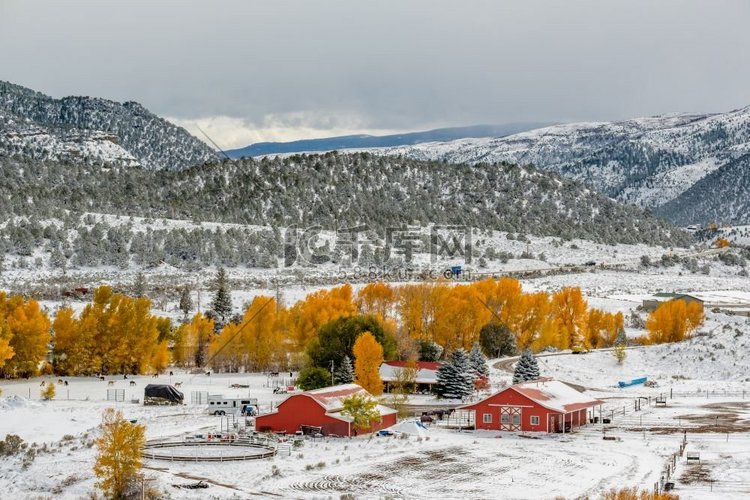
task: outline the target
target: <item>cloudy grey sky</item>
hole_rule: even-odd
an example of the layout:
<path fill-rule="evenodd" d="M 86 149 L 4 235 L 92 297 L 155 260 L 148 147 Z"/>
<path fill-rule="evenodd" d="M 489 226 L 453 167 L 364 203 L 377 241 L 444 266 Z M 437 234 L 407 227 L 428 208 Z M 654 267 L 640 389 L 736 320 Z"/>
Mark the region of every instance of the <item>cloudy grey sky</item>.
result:
<path fill-rule="evenodd" d="M 395 1 L 173 0 L 0 0 L 0 78 L 59 97 L 66 95 L 93 95 L 121 101 L 137 100 L 156 113 L 186 125 L 198 122 L 225 148 L 263 140 L 284 140 L 357 132 L 385 132 L 470 124 L 539 121 L 608 120 L 679 111 L 722 111 L 750 105 L 750 2 L 743 0 L 643 0 Z"/>

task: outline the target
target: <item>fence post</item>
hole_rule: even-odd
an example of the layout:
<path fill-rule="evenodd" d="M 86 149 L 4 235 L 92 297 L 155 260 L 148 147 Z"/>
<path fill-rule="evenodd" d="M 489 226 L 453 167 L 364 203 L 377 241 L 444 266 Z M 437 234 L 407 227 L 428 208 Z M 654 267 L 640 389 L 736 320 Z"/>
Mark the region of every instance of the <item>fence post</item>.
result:
<path fill-rule="evenodd" d="M 673 399 L 673 388 L 670 388 L 670 399 Z"/>

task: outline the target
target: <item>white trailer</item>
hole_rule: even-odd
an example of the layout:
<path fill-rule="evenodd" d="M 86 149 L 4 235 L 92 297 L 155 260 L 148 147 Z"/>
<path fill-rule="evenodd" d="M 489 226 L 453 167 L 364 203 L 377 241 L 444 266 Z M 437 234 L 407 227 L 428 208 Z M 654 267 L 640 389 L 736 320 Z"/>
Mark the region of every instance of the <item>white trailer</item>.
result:
<path fill-rule="evenodd" d="M 248 398 L 250 397 L 238 398 L 226 397 L 222 395 L 208 395 L 208 413 L 214 415 L 224 415 L 228 414 L 247 415 L 257 415 L 258 402 L 257 398 Z"/>

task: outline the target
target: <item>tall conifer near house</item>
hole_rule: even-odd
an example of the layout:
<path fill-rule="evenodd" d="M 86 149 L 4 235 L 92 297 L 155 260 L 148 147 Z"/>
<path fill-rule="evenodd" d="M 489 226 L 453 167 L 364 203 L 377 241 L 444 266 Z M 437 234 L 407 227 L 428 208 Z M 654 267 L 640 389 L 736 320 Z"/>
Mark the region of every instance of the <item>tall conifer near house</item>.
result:
<path fill-rule="evenodd" d="M 453 399 L 462 399 L 472 394 L 474 387 L 475 374 L 471 364 L 470 358 L 464 349 L 460 348 L 452 352 L 448 360 L 441 365 L 437 373 L 437 378 L 436 391 L 439 397 Z"/>
<path fill-rule="evenodd" d="M 525 349 L 516 365 L 513 377 L 513 383 L 516 384 L 528 381 L 540 379 L 540 373 L 537 361 L 530 349 Z"/>

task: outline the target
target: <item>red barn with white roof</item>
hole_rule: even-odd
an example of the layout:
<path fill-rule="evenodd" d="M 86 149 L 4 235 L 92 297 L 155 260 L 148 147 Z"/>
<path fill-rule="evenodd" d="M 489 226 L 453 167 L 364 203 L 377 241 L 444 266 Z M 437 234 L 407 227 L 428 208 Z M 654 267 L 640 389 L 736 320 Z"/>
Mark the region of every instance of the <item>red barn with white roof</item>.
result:
<path fill-rule="evenodd" d="M 458 410 L 474 412 L 475 429 L 541 432 L 567 432 L 573 427 L 585 425 L 588 421 L 587 412 L 604 403 L 600 400 L 591 398 L 562 382 L 550 379 L 540 379 L 538 380 L 512 385 L 478 402 L 460 407 Z"/>
<path fill-rule="evenodd" d="M 358 433 L 367 433 L 376 431 L 396 424 L 397 416 L 396 410 L 380 405 L 376 406 L 381 416 L 381 421 L 372 425 L 369 429 L 355 431 L 351 418 L 340 414 L 343 407 L 343 402 L 346 398 L 356 394 L 368 397 L 372 397 L 367 391 L 357 384 L 346 384 L 314 390 L 292 395 L 278 405 L 274 412 L 256 417 L 256 429 L 260 431 L 285 432 L 289 434 L 294 434 L 304 426 L 319 427 L 324 435 L 352 436 Z"/>

